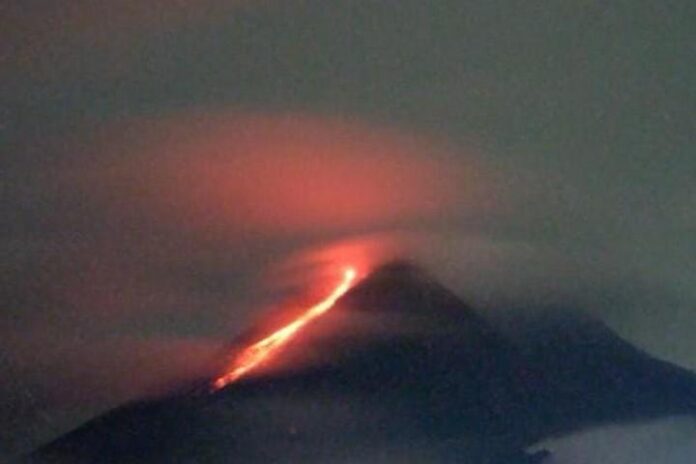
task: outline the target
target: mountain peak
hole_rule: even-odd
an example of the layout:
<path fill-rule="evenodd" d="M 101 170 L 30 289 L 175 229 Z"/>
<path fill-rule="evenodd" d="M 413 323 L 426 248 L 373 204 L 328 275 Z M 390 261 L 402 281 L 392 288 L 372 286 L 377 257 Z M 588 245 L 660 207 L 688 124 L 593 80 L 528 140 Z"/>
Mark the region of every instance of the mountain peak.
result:
<path fill-rule="evenodd" d="M 442 285 L 424 270 L 412 262 L 404 260 L 398 260 L 385 263 L 374 270 L 354 287 L 341 299 L 342 303 L 354 310 L 365 311 L 397 312 L 403 314 L 426 314 L 430 317 L 447 316 L 460 318 L 465 312 L 470 316 L 475 315 L 470 307 L 465 303 L 458 296 Z"/>
<path fill-rule="evenodd" d="M 289 363 L 295 355 L 316 355 L 318 360 L 290 370 L 268 371 L 228 389 L 197 395 L 181 395 L 118 408 L 37 451 L 30 462 L 200 462 L 307 462 L 364 461 L 361 451 L 369 449 L 380 455 L 421 443 L 431 452 L 444 442 L 448 446 L 421 462 L 482 462 L 500 464 L 539 462 L 547 453 L 526 454 L 524 450 L 539 440 L 593 425 L 694 412 L 696 376 L 627 347 L 608 329 L 586 328 L 571 318 L 558 325 L 550 315 L 530 321 L 524 336 L 510 338 L 499 326 L 480 315 L 413 263 L 398 260 L 378 267 L 337 301 L 337 307 L 316 320 L 282 354 Z M 375 330 L 359 332 L 362 321 Z"/>

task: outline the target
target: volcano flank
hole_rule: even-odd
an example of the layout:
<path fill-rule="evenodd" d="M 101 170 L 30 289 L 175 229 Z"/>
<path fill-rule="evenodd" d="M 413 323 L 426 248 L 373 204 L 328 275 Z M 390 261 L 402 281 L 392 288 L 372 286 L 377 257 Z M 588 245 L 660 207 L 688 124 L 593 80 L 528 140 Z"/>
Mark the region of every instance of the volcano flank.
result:
<path fill-rule="evenodd" d="M 602 323 L 568 311 L 533 312 L 537 315 L 518 322 L 519 311 L 492 318 L 475 310 L 420 269 L 400 261 L 379 267 L 342 296 L 331 310 L 304 328 L 269 367 L 217 390 L 201 387 L 162 398 L 125 405 L 97 418 L 36 451 L 25 460 L 34 463 L 219 463 L 459 462 L 481 464 L 513 464 L 542 462 L 549 453 L 525 451 L 543 439 L 602 424 L 635 421 L 696 412 L 696 376 L 688 371 L 653 358 L 625 342 Z M 210 385 L 211 379 L 202 379 L 201 386 Z"/>

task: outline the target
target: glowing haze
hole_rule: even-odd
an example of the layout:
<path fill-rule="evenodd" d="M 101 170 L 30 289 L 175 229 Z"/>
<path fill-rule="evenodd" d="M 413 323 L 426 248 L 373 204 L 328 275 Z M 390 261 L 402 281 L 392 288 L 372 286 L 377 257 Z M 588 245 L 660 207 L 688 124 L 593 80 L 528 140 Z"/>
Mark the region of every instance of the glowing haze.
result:
<path fill-rule="evenodd" d="M 215 380 L 212 386 L 216 389 L 220 389 L 240 378 L 274 355 L 287 343 L 306 325 L 332 308 L 337 300 L 348 291 L 357 276 L 356 269 L 349 267 L 343 271 L 342 280 L 327 297 L 315 305 L 309 308 L 293 321 L 275 332 L 250 346 L 241 353 L 234 361 L 227 372 Z"/>

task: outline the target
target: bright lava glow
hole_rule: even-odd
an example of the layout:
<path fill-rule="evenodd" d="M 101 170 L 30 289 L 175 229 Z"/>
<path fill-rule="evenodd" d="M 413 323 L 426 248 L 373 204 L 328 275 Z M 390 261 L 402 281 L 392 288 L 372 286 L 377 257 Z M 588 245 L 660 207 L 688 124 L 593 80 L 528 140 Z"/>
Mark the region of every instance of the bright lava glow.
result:
<path fill-rule="evenodd" d="M 345 269 L 341 282 L 324 300 L 309 308 L 300 316 L 292 322 L 245 349 L 234 361 L 229 371 L 215 380 L 212 385 L 215 390 L 220 389 L 235 381 L 269 358 L 280 348 L 288 342 L 307 324 L 331 309 L 337 300 L 346 293 L 353 283 L 357 274 L 353 267 Z"/>

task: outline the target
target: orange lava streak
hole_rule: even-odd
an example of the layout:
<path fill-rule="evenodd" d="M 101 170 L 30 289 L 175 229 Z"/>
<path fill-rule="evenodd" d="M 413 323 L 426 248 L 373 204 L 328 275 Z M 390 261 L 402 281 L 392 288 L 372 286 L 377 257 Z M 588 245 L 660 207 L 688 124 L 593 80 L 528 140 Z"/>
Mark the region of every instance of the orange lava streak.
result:
<path fill-rule="evenodd" d="M 356 272 L 354 268 L 349 268 L 344 271 L 342 280 L 329 296 L 315 305 L 309 308 L 299 317 L 289 324 L 247 348 L 238 356 L 233 365 L 231 370 L 218 378 L 213 383 L 214 389 L 220 389 L 235 381 L 266 360 L 285 344 L 304 326 L 330 309 L 340 297 L 346 293 L 353 283 L 356 277 Z"/>

